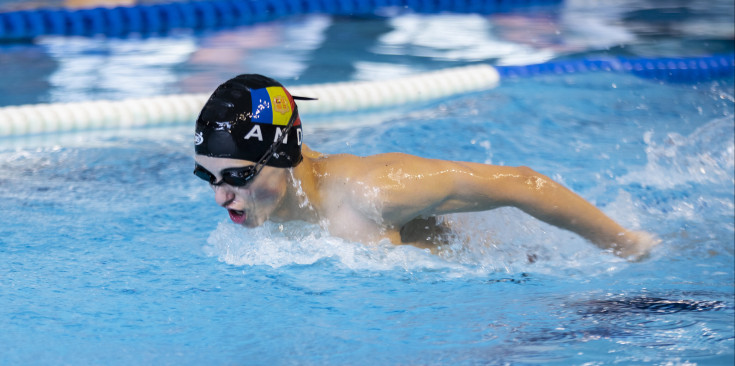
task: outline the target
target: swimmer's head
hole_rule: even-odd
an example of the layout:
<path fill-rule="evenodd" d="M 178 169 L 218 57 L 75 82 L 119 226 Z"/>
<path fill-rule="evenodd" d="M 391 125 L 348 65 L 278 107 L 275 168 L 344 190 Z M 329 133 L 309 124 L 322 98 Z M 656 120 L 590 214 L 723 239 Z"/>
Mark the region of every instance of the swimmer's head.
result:
<path fill-rule="evenodd" d="M 254 74 L 244 74 L 227 81 L 216 89 L 204 106 L 196 122 L 195 137 L 195 154 L 213 157 L 247 160 L 255 162 L 261 161 L 267 152 L 270 156 L 263 164 L 275 167 L 294 167 L 302 160 L 301 151 L 301 141 L 302 137 L 301 124 L 294 98 L 279 82 L 265 76 Z"/>

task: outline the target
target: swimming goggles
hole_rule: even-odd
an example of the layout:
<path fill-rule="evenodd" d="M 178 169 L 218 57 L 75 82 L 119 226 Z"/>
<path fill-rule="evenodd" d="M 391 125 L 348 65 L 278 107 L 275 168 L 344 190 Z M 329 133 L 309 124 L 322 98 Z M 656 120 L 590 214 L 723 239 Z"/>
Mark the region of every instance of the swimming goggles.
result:
<path fill-rule="evenodd" d="M 193 173 L 198 177 L 208 182 L 214 186 L 219 186 L 225 183 L 231 186 L 238 187 L 244 186 L 250 182 L 258 173 L 255 168 L 255 165 L 248 166 L 240 168 L 232 168 L 226 169 L 221 172 L 222 178 L 218 183 L 215 176 L 197 163 Z"/>
<path fill-rule="evenodd" d="M 213 174 L 197 163 L 193 172 L 199 178 L 208 182 L 213 186 L 219 186 L 225 183 L 234 187 L 241 187 L 246 185 L 258 175 L 262 169 L 272 157 L 279 155 L 275 152 L 280 146 L 288 135 L 298 115 L 298 111 L 295 105 L 294 110 L 288 123 L 282 134 L 280 139 L 274 142 L 259 161 L 256 164 L 244 167 L 232 168 L 228 168 L 221 171 L 222 179 L 218 182 Z"/>

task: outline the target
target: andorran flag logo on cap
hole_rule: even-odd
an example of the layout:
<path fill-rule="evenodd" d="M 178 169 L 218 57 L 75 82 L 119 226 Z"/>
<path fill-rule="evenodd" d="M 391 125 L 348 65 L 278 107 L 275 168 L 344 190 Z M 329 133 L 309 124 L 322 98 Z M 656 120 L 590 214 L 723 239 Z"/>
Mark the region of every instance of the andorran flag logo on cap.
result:
<path fill-rule="evenodd" d="M 269 124 L 283 126 L 287 125 L 292 114 L 291 101 L 285 90 L 281 87 L 269 87 L 260 89 L 250 89 L 252 101 L 253 112 L 251 120 L 254 123 Z"/>

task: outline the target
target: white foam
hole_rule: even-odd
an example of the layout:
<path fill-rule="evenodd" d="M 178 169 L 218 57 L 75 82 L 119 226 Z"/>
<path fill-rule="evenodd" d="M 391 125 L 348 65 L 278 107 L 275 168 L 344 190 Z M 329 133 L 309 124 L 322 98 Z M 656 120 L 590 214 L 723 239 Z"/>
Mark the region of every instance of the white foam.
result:
<path fill-rule="evenodd" d="M 329 235 L 318 226 L 300 222 L 292 222 L 281 224 L 269 222 L 258 228 L 249 229 L 231 224 L 223 221 L 210 236 L 205 251 L 208 255 L 217 256 L 219 260 L 232 265 L 267 265 L 275 268 L 291 265 L 310 265 L 322 260 L 331 260 L 348 269 L 363 269 L 386 270 L 401 268 L 408 270 L 419 268 L 433 268 L 440 259 L 420 249 L 410 246 L 394 246 L 388 243 L 381 243 L 370 245 L 346 241 Z"/>
<path fill-rule="evenodd" d="M 270 266 L 276 268 L 293 265 L 313 265 L 323 261 L 348 270 L 427 272 L 441 272 L 450 277 L 473 276 L 482 276 L 494 273 L 516 274 L 529 272 L 568 276 L 580 274 L 587 276 L 615 271 L 627 262 L 601 250 L 573 234 L 542 223 L 516 209 L 500 209 L 489 212 L 451 215 L 446 218 L 456 230 L 449 243 L 436 254 L 408 245 L 396 246 L 386 241 L 371 245 L 347 241 L 330 235 L 318 226 L 301 222 L 293 222 L 280 224 L 268 222 L 261 227 L 249 229 L 223 221 L 211 234 L 204 249 L 206 254 L 217 257 L 220 261 L 237 266 Z"/>

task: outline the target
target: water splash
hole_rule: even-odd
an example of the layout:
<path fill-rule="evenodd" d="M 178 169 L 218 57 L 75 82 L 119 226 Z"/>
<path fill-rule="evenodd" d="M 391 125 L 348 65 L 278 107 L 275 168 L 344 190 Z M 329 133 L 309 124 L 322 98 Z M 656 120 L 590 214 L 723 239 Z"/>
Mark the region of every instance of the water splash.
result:
<path fill-rule="evenodd" d="M 735 141 L 732 118 L 727 117 L 713 120 L 698 128 L 688 136 L 683 136 L 677 133 L 669 133 L 664 141 L 658 143 L 652 139 L 653 133 L 649 131 L 643 137 L 647 145 L 646 152 L 648 162 L 644 169 L 639 171 L 634 171 L 618 179 L 618 183 L 627 184 L 635 183 L 658 188 L 667 189 L 691 183 L 704 183 L 727 184 L 731 187 L 734 181 L 733 172 L 735 157 Z"/>
<path fill-rule="evenodd" d="M 395 246 L 386 242 L 370 245 L 352 242 L 331 236 L 318 226 L 301 222 L 276 223 L 268 222 L 257 228 L 249 229 L 223 222 L 211 234 L 204 249 L 207 254 L 213 256 L 226 263 L 239 266 L 246 265 L 252 266 L 265 265 L 276 268 L 292 265 L 311 265 L 323 261 L 333 262 L 347 269 L 392 270 L 396 268 L 408 270 L 448 267 L 441 259 L 413 246 Z"/>
<path fill-rule="evenodd" d="M 663 141 L 655 141 L 650 132 L 645 135 L 647 163 L 644 167 L 619 178 L 618 183 L 629 185 L 624 189 L 631 195 L 618 201 L 619 212 L 628 210 L 644 221 L 635 225 L 654 227 L 660 237 L 664 239 L 664 246 L 678 255 L 698 256 L 733 252 L 733 212 L 735 208 L 734 196 L 735 138 L 733 120 L 729 117 L 710 120 L 687 136 L 670 132 Z"/>
<path fill-rule="evenodd" d="M 276 268 L 294 265 L 332 265 L 349 270 L 425 272 L 443 272 L 447 277 L 482 276 L 495 273 L 516 274 L 529 272 L 568 276 L 582 275 L 587 276 L 614 272 L 628 265 L 625 261 L 599 249 L 573 234 L 539 222 L 516 209 L 502 209 L 483 213 L 450 215 L 444 218 L 454 229 L 448 244 L 443 246 L 435 253 L 408 245 L 397 246 L 385 241 L 370 245 L 349 241 L 330 235 L 317 225 L 300 222 L 279 223 L 268 222 L 259 228 L 248 229 L 224 221 L 211 233 L 204 250 L 207 255 L 217 257 L 220 261 L 237 266 L 268 266 Z"/>

